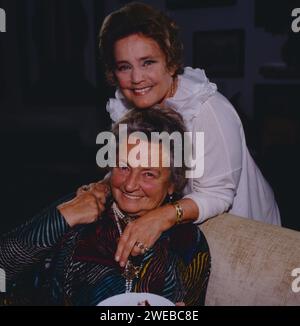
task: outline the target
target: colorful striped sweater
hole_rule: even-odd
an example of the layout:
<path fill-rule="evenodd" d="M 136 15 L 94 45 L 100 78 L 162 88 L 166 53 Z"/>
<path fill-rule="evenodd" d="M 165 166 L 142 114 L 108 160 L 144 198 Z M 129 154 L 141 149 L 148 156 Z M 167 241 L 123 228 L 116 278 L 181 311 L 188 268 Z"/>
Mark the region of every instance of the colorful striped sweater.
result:
<path fill-rule="evenodd" d="M 72 195 L 55 203 L 28 222 L 5 235 L 0 238 L 0 268 L 4 270 L 6 275 L 6 292 L 0 296 L 0 304 L 35 305 L 94 305 L 111 296 L 125 292 L 125 279 L 123 275 L 123 271 L 115 261 L 114 256 L 119 235 L 112 209 L 108 209 L 98 222 L 88 225 L 70 228 L 63 217 L 56 208 L 59 203 L 69 200 Z M 135 258 L 135 262 L 140 268 L 139 276 L 133 280 L 132 292 L 149 292 L 164 296 L 175 303 L 182 301 L 189 305 L 203 305 L 210 271 L 210 257 L 208 245 L 204 236 L 197 226 L 191 223 L 187 223 L 172 228 L 163 234 L 155 244 L 145 255 Z"/>

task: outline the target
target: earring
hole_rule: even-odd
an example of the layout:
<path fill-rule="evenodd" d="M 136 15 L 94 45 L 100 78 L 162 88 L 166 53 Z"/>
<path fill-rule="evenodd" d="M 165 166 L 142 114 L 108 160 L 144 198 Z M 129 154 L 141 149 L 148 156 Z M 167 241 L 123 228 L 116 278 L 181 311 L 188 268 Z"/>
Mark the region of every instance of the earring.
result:
<path fill-rule="evenodd" d="M 173 194 L 169 194 L 168 197 L 168 202 L 172 202 L 173 200 Z"/>
<path fill-rule="evenodd" d="M 170 98 L 174 97 L 175 94 L 177 90 L 177 84 L 178 80 L 177 76 L 175 77 L 173 77 L 173 79 L 171 87 L 171 91 Z"/>

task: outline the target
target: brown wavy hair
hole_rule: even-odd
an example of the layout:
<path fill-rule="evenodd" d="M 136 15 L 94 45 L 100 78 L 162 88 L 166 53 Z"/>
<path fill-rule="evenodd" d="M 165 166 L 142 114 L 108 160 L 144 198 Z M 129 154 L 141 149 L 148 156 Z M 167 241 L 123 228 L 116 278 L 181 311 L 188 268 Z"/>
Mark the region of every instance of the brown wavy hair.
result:
<path fill-rule="evenodd" d="M 174 76 L 183 73 L 183 46 L 179 36 L 179 29 L 176 23 L 166 15 L 150 6 L 139 2 L 133 2 L 126 5 L 120 9 L 111 13 L 105 19 L 100 30 L 99 38 L 100 40 L 99 44 L 101 57 L 103 62 L 107 80 L 114 86 L 116 82 L 114 74 L 115 67 L 114 52 L 114 45 L 116 41 L 133 34 L 141 34 L 155 40 L 165 55 L 167 68 L 176 70 Z"/>

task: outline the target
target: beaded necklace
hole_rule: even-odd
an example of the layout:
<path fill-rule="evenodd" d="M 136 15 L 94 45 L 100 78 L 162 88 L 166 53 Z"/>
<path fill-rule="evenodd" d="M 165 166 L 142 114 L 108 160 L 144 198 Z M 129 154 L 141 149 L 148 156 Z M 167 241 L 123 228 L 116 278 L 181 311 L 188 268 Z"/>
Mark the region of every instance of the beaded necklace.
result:
<path fill-rule="evenodd" d="M 125 292 L 128 293 L 132 291 L 133 279 L 139 276 L 139 273 L 141 269 L 141 266 L 136 266 L 132 263 L 130 259 L 128 259 L 124 270 L 123 275 L 126 281 L 125 284 Z M 120 211 L 115 202 L 112 204 L 112 208 L 119 233 L 120 237 L 121 236 L 123 232 L 121 227 L 120 220 L 123 220 L 127 225 L 131 220 L 131 218 L 126 216 Z"/>

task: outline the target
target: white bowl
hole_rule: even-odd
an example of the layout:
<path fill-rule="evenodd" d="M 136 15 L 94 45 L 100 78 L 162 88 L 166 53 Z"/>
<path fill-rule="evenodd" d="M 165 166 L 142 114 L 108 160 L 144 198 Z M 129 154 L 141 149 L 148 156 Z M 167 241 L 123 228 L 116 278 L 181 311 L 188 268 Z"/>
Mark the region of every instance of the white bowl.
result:
<path fill-rule="evenodd" d="M 100 302 L 97 306 L 141 306 L 141 305 L 145 306 L 145 301 L 147 301 L 148 302 L 150 306 L 175 306 L 175 304 L 169 300 L 161 296 L 155 294 L 149 293 L 123 293 L 125 294 L 121 294 L 110 297 Z"/>

